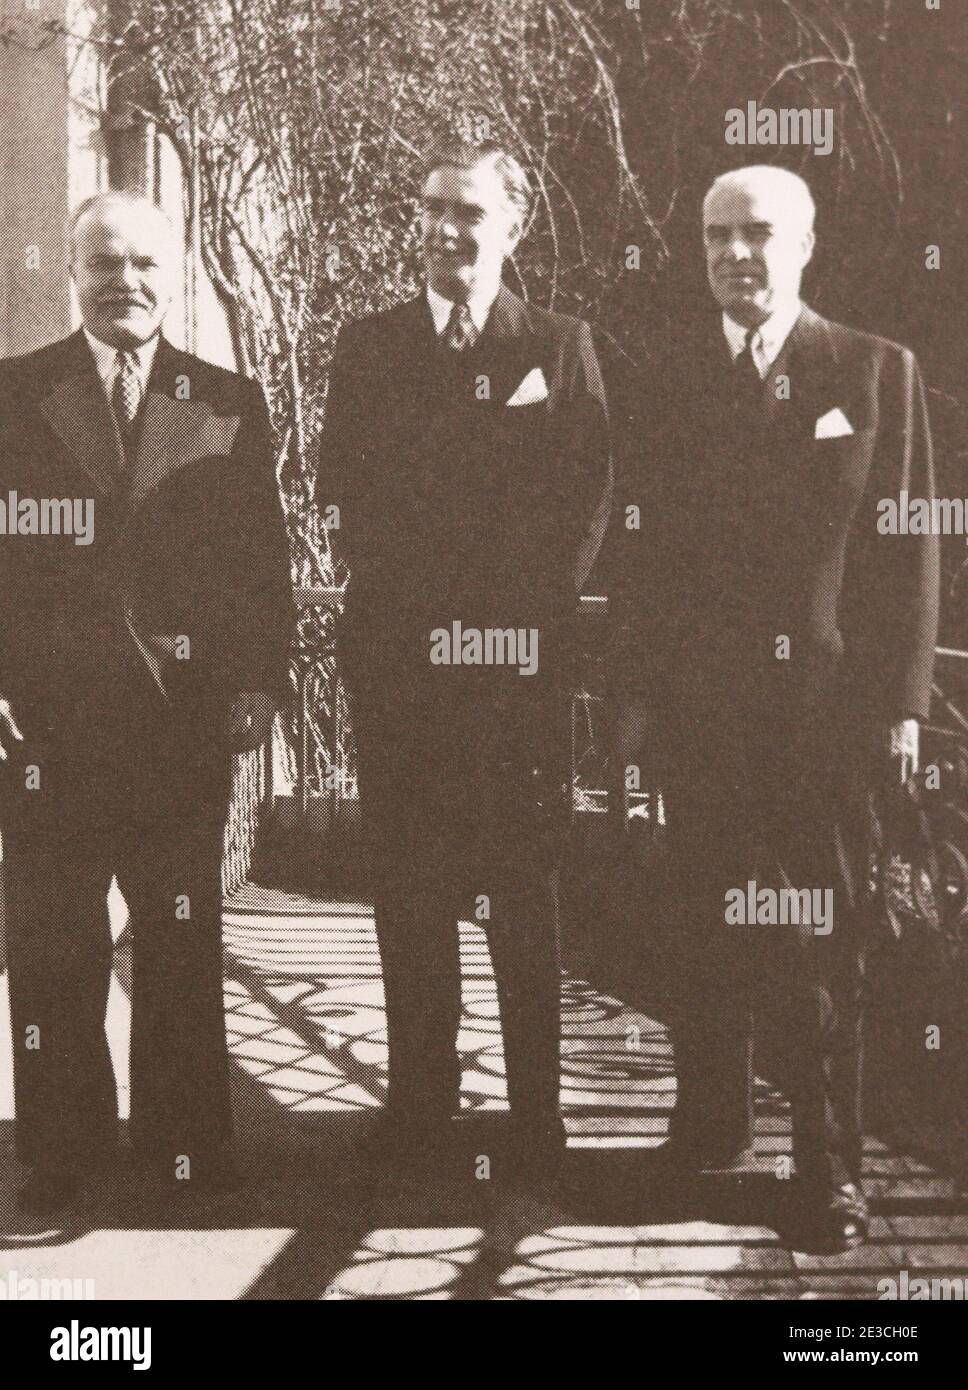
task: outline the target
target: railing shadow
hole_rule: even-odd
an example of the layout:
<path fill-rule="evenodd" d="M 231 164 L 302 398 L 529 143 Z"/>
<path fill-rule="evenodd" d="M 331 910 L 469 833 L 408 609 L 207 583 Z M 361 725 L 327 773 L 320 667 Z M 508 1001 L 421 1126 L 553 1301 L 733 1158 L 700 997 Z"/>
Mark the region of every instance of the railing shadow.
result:
<path fill-rule="evenodd" d="M 873 1297 L 877 1277 L 908 1266 L 939 1272 L 963 1264 L 968 1207 L 951 1180 L 869 1138 L 864 1172 L 876 1212 L 872 1242 L 846 1261 L 793 1256 L 780 1239 L 788 1187 L 776 1179 L 776 1159 L 789 1153 L 789 1123 L 784 1102 L 764 1083 L 757 1084 L 757 1169 L 736 1183 L 689 1186 L 662 1176 L 655 1160 L 675 1094 L 669 1045 L 660 1024 L 579 980 L 566 980 L 563 993 L 562 1097 L 570 1138 L 565 1164 L 558 1181 L 506 1185 L 473 1177 L 475 1156 L 499 1150 L 506 1120 L 496 998 L 484 938 L 476 927 L 461 927 L 466 1011 L 461 1032 L 466 1110 L 459 1127 L 456 1168 L 416 1178 L 368 1160 L 368 1127 L 384 1096 L 386 1051 L 378 956 L 369 907 L 245 889 L 225 904 L 226 1018 L 232 1052 L 242 1191 L 218 1203 L 178 1202 L 159 1212 L 134 1184 L 106 1193 L 96 1222 L 100 1238 L 183 1241 L 186 1230 L 196 1232 L 195 1257 L 218 1269 L 220 1242 L 251 1233 L 252 1252 L 230 1295 L 251 1299 L 408 1299 L 703 1298 L 837 1296 Z M 9 1245 L 18 1269 L 38 1253 Z M 46 1252 L 55 1263 L 75 1256 L 65 1247 Z M 128 969 L 122 938 L 118 974 Z"/>

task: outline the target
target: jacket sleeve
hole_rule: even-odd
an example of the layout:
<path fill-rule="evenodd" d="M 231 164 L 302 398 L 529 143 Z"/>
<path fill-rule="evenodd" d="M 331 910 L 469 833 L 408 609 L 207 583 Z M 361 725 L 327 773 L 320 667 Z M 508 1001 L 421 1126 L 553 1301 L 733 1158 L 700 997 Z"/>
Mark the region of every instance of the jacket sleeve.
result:
<path fill-rule="evenodd" d="M 662 432 L 662 385 L 655 375 L 636 372 L 619 393 L 613 436 L 616 461 L 616 484 L 609 519 L 603 560 L 609 599 L 609 640 L 607 657 L 609 686 L 618 702 L 656 706 L 664 702 L 661 672 L 663 644 L 662 616 L 670 597 L 664 593 L 663 548 L 670 540 L 662 533 L 670 518 L 661 498 L 662 472 L 668 449 Z"/>
<path fill-rule="evenodd" d="M 580 478 L 582 515 L 585 520 L 576 563 L 576 589 L 579 594 L 583 592 L 603 544 L 613 503 L 614 479 L 605 388 L 591 329 L 587 322 L 579 321 L 576 348 L 576 367 L 572 387 L 572 400 L 578 402 L 582 437 L 581 441 Z"/>
<path fill-rule="evenodd" d="M 359 540 L 358 529 L 364 517 L 359 496 L 363 463 L 361 437 L 360 397 L 357 386 L 355 339 L 351 328 L 346 327 L 339 334 L 330 366 L 324 423 L 316 482 L 316 502 L 324 523 L 330 527 L 330 538 L 336 559 L 352 570 L 354 546 Z"/>
<path fill-rule="evenodd" d="M 288 534 L 277 481 L 274 440 L 266 402 L 260 385 L 249 382 L 247 402 L 235 448 L 245 453 L 244 465 L 239 471 L 241 495 L 237 507 L 238 534 L 227 567 L 227 579 L 234 589 L 235 622 L 241 624 L 245 639 L 245 670 L 238 676 L 240 689 L 269 691 L 283 703 L 289 700 L 289 653 L 295 626 Z"/>
<path fill-rule="evenodd" d="M 852 531 L 845 580 L 843 629 L 847 654 L 868 717 L 883 728 L 907 717 L 927 718 L 930 706 L 939 610 L 939 541 L 937 535 L 901 534 L 885 526 L 882 499 L 921 498 L 930 502 L 935 493 L 932 448 L 924 384 L 914 356 L 908 349 L 895 351 L 883 368 L 879 427 L 881 434 L 865 493 Z"/>

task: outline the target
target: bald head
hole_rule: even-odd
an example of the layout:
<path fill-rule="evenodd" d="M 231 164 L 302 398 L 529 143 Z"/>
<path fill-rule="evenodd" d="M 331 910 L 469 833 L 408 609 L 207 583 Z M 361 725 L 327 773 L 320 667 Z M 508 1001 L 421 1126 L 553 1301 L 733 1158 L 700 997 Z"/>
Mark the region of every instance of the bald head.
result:
<path fill-rule="evenodd" d="M 703 203 L 703 228 L 709 283 L 716 300 L 729 316 L 744 327 L 757 327 L 781 306 L 798 300 L 803 271 L 813 253 L 815 205 L 807 184 L 795 173 L 773 166 L 755 165 L 729 172 L 714 180 Z"/>
<path fill-rule="evenodd" d="M 778 219 L 784 220 L 806 231 L 812 231 L 815 218 L 815 204 L 807 183 L 798 175 L 781 167 L 768 165 L 755 165 L 731 171 L 719 176 L 712 184 L 704 201 L 704 213 L 712 199 L 726 195 L 747 195 L 769 205 Z"/>
<path fill-rule="evenodd" d="M 70 266 L 85 327 L 97 339 L 119 349 L 135 349 L 157 335 L 171 299 L 177 265 L 177 238 L 167 215 L 145 196 L 110 190 L 87 200 L 78 207 L 70 220 Z"/>

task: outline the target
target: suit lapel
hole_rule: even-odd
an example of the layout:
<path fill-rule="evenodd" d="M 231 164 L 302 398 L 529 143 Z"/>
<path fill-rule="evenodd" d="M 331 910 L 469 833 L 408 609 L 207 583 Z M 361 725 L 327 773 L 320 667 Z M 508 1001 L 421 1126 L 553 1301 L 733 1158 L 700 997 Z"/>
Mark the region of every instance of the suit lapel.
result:
<path fill-rule="evenodd" d="M 67 359 L 63 374 L 59 374 L 48 392 L 40 401 L 40 410 L 70 453 L 92 478 L 103 493 L 112 494 L 124 470 L 124 457 L 120 436 L 84 335 L 79 329 L 67 342 Z"/>
<path fill-rule="evenodd" d="M 779 356 L 767 373 L 764 403 L 764 427 L 770 434 L 779 433 L 786 439 L 812 443 L 815 423 L 824 412 L 824 402 L 841 391 L 836 355 L 826 322 L 810 309 L 804 306 Z M 784 400 L 777 378 L 789 379 L 789 398 Z"/>
<path fill-rule="evenodd" d="M 133 462 L 130 498 L 133 506 L 143 501 L 149 491 L 171 473 L 190 433 L 190 414 L 176 408 L 175 391 L 177 371 L 177 353 L 162 336 L 159 342 L 147 387 L 140 432 Z"/>
<path fill-rule="evenodd" d="M 170 476 L 184 466 L 209 456 L 225 456 L 232 451 L 240 423 L 239 416 L 217 415 L 210 403 L 192 397 L 191 361 L 162 338 L 159 343 L 147 389 L 141 432 L 132 469 L 129 498 L 132 508 L 139 505 Z M 187 384 L 188 398 L 180 398 L 178 387 Z"/>
<path fill-rule="evenodd" d="M 715 477 L 736 466 L 727 447 L 724 451 L 723 443 L 732 439 L 733 384 L 731 359 L 718 314 L 715 319 L 705 318 L 698 324 L 690 326 L 680 342 L 668 375 L 662 382 L 660 409 L 668 414 L 675 436 L 680 439 L 692 464 L 687 471 L 674 457 L 666 464 L 679 474 L 682 487 L 701 487 L 703 476 Z M 682 362 L 690 363 L 688 370 L 683 370 Z"/>
<path fill-rule="evenodd" d="M 425 294 L 420 295 L 402 306 L 391 336 L 387 342 L 384 360 L 380 365 L 385 399 L 370 402 L 368 407 L 395 421 L 404 431 L 422 426 L 426 420 L 436 378 L 433 360 L 437 347 L 433 318 Z"/>
<path fill-rule="evenodd" d="M 761 533 L 770 536 L 778 554 L 784 554 L 787 565 L 796 570 L 805 547 L 816 545 L 818 528 L 828 525 L 844 504 L 837 493 L 850 469 L 855 440 L 847 438 L 834 447 L 815 439 L 817 421 L 838 402 L 846 405 L 849 416 L 857 414 L 847 398 L 850 388 L 828 323 L 805 306 L 765 381 L 768 388 L 757 457 L 761 460 L 759 478 L 763 512 Z M 777 398 L 777 376 L 789 381 L 789 399 Z"/>
<path fill-rule="evenodd" d="M 542 359 L 528 306 L 502 283 L 477 347 L 481 373 L 489 377 L 491 403 L 502 408 L 513 394 L 528 371 L 539 365 L 549 381 L 550 364 Z"/>

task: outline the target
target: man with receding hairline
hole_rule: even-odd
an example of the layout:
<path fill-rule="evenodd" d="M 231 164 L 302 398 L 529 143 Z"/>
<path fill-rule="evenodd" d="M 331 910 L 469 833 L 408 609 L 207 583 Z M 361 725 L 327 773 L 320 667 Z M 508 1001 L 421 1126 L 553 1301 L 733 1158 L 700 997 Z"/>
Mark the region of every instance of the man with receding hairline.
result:
<path fill-rule="evenodd" d="M 669 1151 L 679 1170 L 736 1168 L 752 1142 L 752 1021 L 757 1016 L 772 1056 L 766 1067 L 790 1100 L 803 1239 L 821 1249 L 839 1250 L 865 1239 L 868 1217 L 861 1185 L 861 1016 L 864 910 L 869 888 L 869 797 L 872 787 L 899 782 L 916 768 L 918 723 L 928 716 L 938 604 L 938 555 L 934 537 L 880 535 L 878 499 L 900 494 L 932 496 L 932 460 L 923 384 L 912 353 L 895 343 L 830 322 L 803 304 L 799 288 L 814 247 L 814 202 L 802 178 L 778 167 L 754 166 L 726 173 L 714 182 L 703 203 L 703 240 L 715 312 L 674 334 L 642 399 L 642 418 L 630 436 L 630 501 L 641 507 L 642 532 L 621 540 L 617 679 L 647 712 L 650 776 L 662 786 L 673 865 L 676 996 L 671 1023 L 678 1084 Z M 832 890 L 833 913 L 825 928 L 732 921 L 724 906 L 755 889 Z"/>
<path fill-rule="evenodd" d="M 25 1214 L 45 1220 L 70 1208 L 84 1182 L 116 1161 L 118 1100 L 104 1027 L 113 952 L 105 899 L 114 877 L 128 905 L 132 952 L 130 1136 L 148 1176 L 187 1193 L 226 1179 L 231 1121 L 222 995 L 220 863 L 233 749 L 259 746 L 286 692 L 290 617 L 288 545 L 277 489 L 268 413 L 258 385 L 173 348 L 160 331 L 176 281 L 178 247 L 172 226 L 160 209 L 140 195 L 111 191 L 86 200 L 70 220 L 70 267 L 83 323 L 68 339 L 0 364 L 0 443 L 5 487 L 24 497 L 93 497 L 93 539 L 81 548 L 49 536 L 0 546 L 0 695 L 0 759 L 18 1155 L 32 1169 L 19 1197 Z"/>

